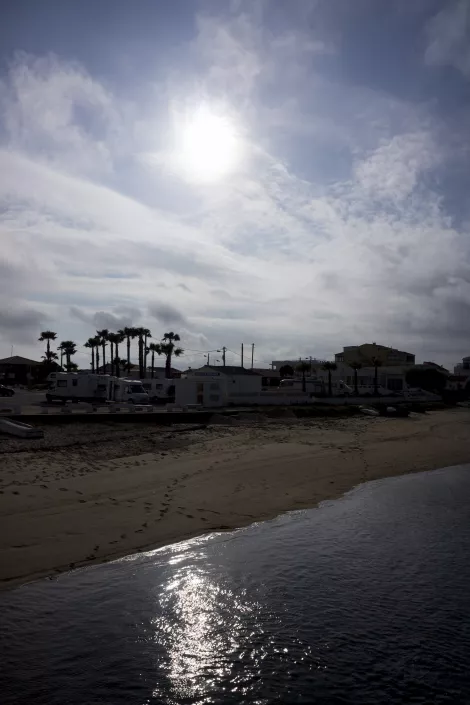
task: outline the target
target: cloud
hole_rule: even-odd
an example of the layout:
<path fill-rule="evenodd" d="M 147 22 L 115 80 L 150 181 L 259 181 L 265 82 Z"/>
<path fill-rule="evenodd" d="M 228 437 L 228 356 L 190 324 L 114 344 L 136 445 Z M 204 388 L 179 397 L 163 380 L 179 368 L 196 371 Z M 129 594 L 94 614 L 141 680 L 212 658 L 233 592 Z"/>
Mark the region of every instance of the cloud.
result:
<path fill-rule="evenodd" d="M 431 19 L 426 28 L 428 43 L 425 54 L 425 60 L 428 65 L 435 66 L 453 66 L 465 76 L 470 78 L 470 5 L 468 0 L 449 0 L 444 8 Z"/>
<path fill-rule="evenodd" d="M 108 329 L 112 331 L 135 325 L 141 317 L 141 312 L 136 308 L 123 306 L 119 306 L 114 309 L 114 313 L 107 311 L 97 311 L 93 313 L 89 313 L 73 305 L 70 309 L 70 314 L 77 319 L 89 325 L 95 329 Z"/>
<path fill-rule="evenodd" d="M 53 57 L 16 56 L 0 90 L 6 125 L 0 150 L 0 189 L 2 260 L 0 275 L 2 309 L 37 313 L 29 319 L 34 340 L 42 310 L 62 338 L 84 340 L 97 328 L 115 329 L 140 322 L 160 337 L 167 325 L 178 329 L 188 350 L 187 361 L 202 362 L 203 351 L 226 345 L 237 353 L 241 342 L 256 342 L 259 361 L 300 353 L 327 357 L 344 345 L 374 340 L 408 348 L 420 355 L 437 348 L 448 356 L 464 354 L 466 342 L 459 329 L 465 320 L 470 242 L 463 217 L 458 227 L 447 209 L 442 175 L 455 164 L 446 127 L 432 111 L 431 103 L 408 102 L 347 80 L 337 72 L 343 46 L 332 13 L 322 36 L 323 2 L 299 22 L 299 9 L 283 23 L 271 3 L 243 4 L 236 10 L 197 17 L 195 38 L 178 48 L 179 60 L 169 72 L 165 86 L 150 85 L 137 75 L 135 88 L 148 99 L 130 106 L 133 93 L 123 82 L 116 94 L 78 63 Z M 230 115 L 239 127 L 245 152 L 242 166 L 213 184 L 189 183 L 172 172 L 165 143 L 174 108 L 183 98 L 191 106 L 205 101 Z M 430 42 L 426 61 L 436 64 L 451 63 L 465 74 L 465 52 L 451 19 L 462 7 L 454 2 L 452 14 L 437 15 L 426 30 Z M 150 168 L 140 155 L 158 153 L 159 163 Z M 165 302 L 154 301 L 156 289 L 164 294 Z M 469 146 L 462 128 L 462 153 Z"/>
<path fill-rule="evenodd" d="M 160 303 L 157 302 L 150 304 L 148 309 L 151 316 L 165 325 L 175 324 L 176 325 L 186 325 L 186 318 L 183 313 L 176 308 L 176 307 L 166 303 Z"/>
<path fill-rule="evenodd" d="M 40 329 L 48 322 L 48 315 L 42 311 L 24 306 L 17 305 L 17 308 L 9 308 L 0 310 L 0 338 L 7 343 L 31 343 L 36 342 Z"/>
<path fill-rule="evenodd" d="M 119 128 L 119 114 L 110 95 L 102 85 L 96 81 L 76 62 L 65 62 L 52 55 L 45 57 L 35 57 L 19 52 L 10 65 L 9 81 L 0 84 L 0 104 L 3 109 L 5 126 L 8 132 L 10 146 L 35 155 L 59 166 L 65 166 L 75 172 L 85 172 L 96 176 L 96 170 L 107 172 L 112 168 L 111 142 L 118 137 Z"/>

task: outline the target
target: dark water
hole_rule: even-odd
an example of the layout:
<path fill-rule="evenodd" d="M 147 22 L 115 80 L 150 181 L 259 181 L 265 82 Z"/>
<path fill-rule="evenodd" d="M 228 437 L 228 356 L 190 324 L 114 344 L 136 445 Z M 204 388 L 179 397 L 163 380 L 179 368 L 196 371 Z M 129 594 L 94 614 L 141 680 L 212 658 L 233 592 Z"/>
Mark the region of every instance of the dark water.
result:
<path fill-rule="evenodd" d="M 368 484 L 317 510 L 296 513 L 237 532 L 187 542 L 148 554 L 62 576 L 57 581 L 43 581 L 0 595 L 0 701 L 5 704 L 143 705 L 147 703 L 286 703 L 470 703 L 470 468 L 462 467 Z"/>

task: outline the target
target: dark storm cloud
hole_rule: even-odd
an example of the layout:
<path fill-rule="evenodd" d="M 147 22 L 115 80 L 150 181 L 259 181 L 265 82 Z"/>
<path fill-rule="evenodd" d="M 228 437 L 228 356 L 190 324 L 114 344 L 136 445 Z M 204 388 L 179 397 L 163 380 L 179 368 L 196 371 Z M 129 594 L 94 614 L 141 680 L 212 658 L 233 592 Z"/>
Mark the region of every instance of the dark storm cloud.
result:
<path fill-rule="evenodd" d="M 0 335 L 6 340 L 12 343 L 31 343 L 36 341 L 39 336 L 41 328 L 49 319 L 47 315 L 43 312 L 32 308 L 15 308 L 8 306 L 0 310 Z"/>
<path fill-rule="evenodd" d="M 106 328 L 113 331 L 126 327 L 129 327 L 136 324 L 142 314 L 139 309 L 131 307 L 123 306 L 116 307 L 112 312 L 100 311 L 90 314 L 83 311 L 77 307 L 73 306 L 70 310 L 71 315 L 79 320 L 92 326 L 97 329 L 102 329 Z"/>
<path fill-rule="evenodd" d="M 164 303 L 153 303 L 149 305 L 149 311 L 150 315 L 160 322 L 166 325 L 173 324 L 183 325 L 186 324 L 186 319 L 182 312 L 172 305 Z"/>

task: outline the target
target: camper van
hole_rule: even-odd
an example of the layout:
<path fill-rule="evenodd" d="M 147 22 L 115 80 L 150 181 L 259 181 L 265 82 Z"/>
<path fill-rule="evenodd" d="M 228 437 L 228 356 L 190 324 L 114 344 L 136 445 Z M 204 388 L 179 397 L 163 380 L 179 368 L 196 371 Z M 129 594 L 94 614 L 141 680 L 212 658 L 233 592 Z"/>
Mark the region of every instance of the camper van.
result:
<path fill-rule="evenodd" d="M 162 404 L 174 402 L 175 398 L 175 384 L 173 379 L 143 379 L 142 384 L 143 388 L 148 395 L 151 402 L 156 404 L 160 403 Z"/>
<path fill-rule="evenodd" d="M 102 403 L 113 401 L 141 404 L 149 404 L 149 398 L 140 381 L 106 375 L 67 373 L 57 373 L 56 379 L 51 381 L 51 386 L 46 395 L 47 402 L 60 401 L 64 403 L 71 401 L 80 401 Z"/>

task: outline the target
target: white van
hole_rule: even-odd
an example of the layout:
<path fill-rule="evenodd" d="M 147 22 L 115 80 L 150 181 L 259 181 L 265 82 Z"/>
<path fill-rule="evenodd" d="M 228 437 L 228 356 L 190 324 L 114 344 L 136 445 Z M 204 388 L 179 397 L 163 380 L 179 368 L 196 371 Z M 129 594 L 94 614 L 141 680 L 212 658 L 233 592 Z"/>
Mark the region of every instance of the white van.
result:
<path fill-rule="evenodd" d="M 77 401 L 104 403 L 111 401 L 145 404 L 149 404 L 149 398 L 140 381 L 123 378 L 119 378 L 108 375 L 65 373 L 56 373 L 56 379 L 50 382 L 51 386 L 46 395 L 47 402 L 60 401 L 64 403 L 71 401 Z"/>
<path fill-rule="evenodd" d="M 173 379 L 143 379 L 142 384 L 143 388 L 148 395 L 151 402 L 158 404 L 159 403 L 170 403 L 175 401 L 175 383 Z"/>

